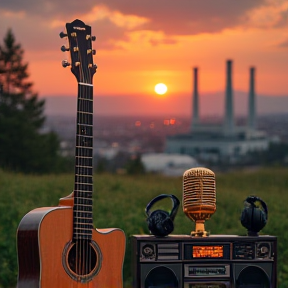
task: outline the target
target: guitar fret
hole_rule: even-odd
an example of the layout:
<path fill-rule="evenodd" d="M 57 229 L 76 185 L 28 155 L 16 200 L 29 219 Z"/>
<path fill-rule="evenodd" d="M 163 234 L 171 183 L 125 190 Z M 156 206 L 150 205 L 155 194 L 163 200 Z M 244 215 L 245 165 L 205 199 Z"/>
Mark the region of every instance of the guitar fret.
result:
<path fill-rule="evenodd" d="M 76 222 L 74 226 L 74 229 L 80 230 L 81 229 L 92 229 L 93 227 L 93 225 L 92 224 L 88 224 L 80 223 Z"/>
<path fill-rule="evenodd" d="M 89 219 L 87 217 L 83 217 L 77 216 L 74 215 L 74 218 L 81 219 Z M 92 221 L 92 218 L 91 219 Z"/>
<path fill-rule="evenodd" d="M 79 185 L 83 185 L 83 183 L 81 182 L 75 182 L 75 184 Z M 92 186 L 94 184 L 89 183 L 85 183 L 84 185 L 88 185 Z"/>
<path fill-rule="evenodd" d="M 91 201 L 91 205 L 93 201 L 92 202 L 92 198 L 89 198 L 85 197 L 87 198 L 83 197 L 77 197 L 76 200 L 90 201 Z M 81 203 L 76 203 L 79 204 Z"/>
<path fill-rule="evenodd" d="M 78 213 L 78 212 L 82 214 L 88 214 L 92 214 L 92 211 L 88 211 L 84 210 L 86 211 L 80 210 L 75 209 L 74 212 Z M 83 212 L 84 212 L 85 213 L 83 213 Z"/>
<path fill-rule="evenodd" d="M 85 168 L 93 168 L 93 166 L 77 165 L 75 165 L 76 167 Z"/>
<path fill-rule="evenodd" d="M 77 223 L 82 224 L 92 224 L 93 223 L 92 220 L 94 219 L 90 218 L 78 218 L 78 220 L 73 223 L 75 224 Z"/>
<path fill-rule="evenodd" d="M 93 127 L 93 125 L 91 124 L 77 123 L 77 125 L 84 125 L 89 127 Z"/>
<path fill-rule="evenodd" d="M 89 186 L 90 190 L 80 189 L 77 190 L 76 188 L 74 191 L 76 194 L 77 196 L 78 194 L 84 196 L 85 199 L 85 196 L 90 196 L 88 197 L 92 196 L 93 189 L 92 188 L 94 187 L 90 186 L 90 188 Z"/>
<path fill-rule="evenodd" d="M 78 82 L 79 85 L 81 85 L 93 87 L 93 84 L 86 83 L 82 82 Z"/>
<path fill-rule="evenodd" d="M 88 169 L 80 168 L 76 168 L 76 175 L 81 176 L 89 176 L 93 174 L 92 169 L 93 168 L 86 168 Z"/>
<path fill-rule="evenodd" d="M 77 134 L 75 134 L 79 137 L 92 138 L 93 140 L 93 136 L 91 135 L 89 135 Z"/>
<path fill-rule="evenodd" d="M 84 148 L 88 150 L 92 150 L 94 148 L 92 147 L 87 147 L 83 146 L 79 145 L 81 146 L 77 145 L 76 148 Z"/>
<path fill-rule="evenodd" d="M 92 168 L 93 167 L 92 163 L 92 159 L 88 160 L 89 159 L 86 159 L 83 164 L 83 160 L 82 162 L 80 158 L 79 160 L 76 160 L 76 165 L 80 165 L 80 163 L 82 167 L 91 167 Z M 88 166 L 85 166 L 86 165 Z"/>
<path fill-rule="evenodd" d="M 84 111 L 78 111 L 78 113 L 90 115 L 93 115 L 93 113 Z"/>
<path fill-rule="evenodd" d="M 81 197 L 74 196 L 77 198 L 80 202 L 79 202 L 75 203 L 76 204 L 82 204 L 80 203 L 81 202 L 81 201 L 87 203 L 88 199 L 89 200 L 92 202 L 92 194 L 90 191 L 90 194 L 86 195 L 84 196 L 89 196 L 90 195 L 91 197 L 90 198 L 86 197 L 83 197 L 79 196 Z"/>
<path fill-rule="evenodd" d="M 92 157 L 86 156 L 77 156 L 75 157 L 77 161 L 84 160 L 84 161 L 88 161 L 92 160 Z"/>
<path fill-rule="evenodd" d="M 74 207 L 77 206 L 81 205 L 81 207 L 90 207 L 92 210 L 92 203 L 85 204 L 81 203 L 77 203 L 77 205 L 76 203 Z M 86 211 L 86 210 L 85 209 L 85 211 Z"/>
<path fill-rule="evenodd" d="M 79 96 L 78 100 L 85 101 L 93 102 L 93 99 L 86 98 L 80 97 Z"/>
<path fill-rule="evenodd" d="M 88 177 L 92 178 L 92 174 L 91 176 L 92 173 L 88 174 L 77 174 L 76 172 L 76 176 L 83 177 Z"/>
<path fill-rule="evenodd" d="M 93 189 L 89 190 L 84 190 L 79 189 L 75 190 L 76 193 L 80 192 L 78 193 L 88 193 L 92 194 L 93 191 L 91 190 Z M 91 185 L 90 188 L 92 188 L 92 187 Z"/>

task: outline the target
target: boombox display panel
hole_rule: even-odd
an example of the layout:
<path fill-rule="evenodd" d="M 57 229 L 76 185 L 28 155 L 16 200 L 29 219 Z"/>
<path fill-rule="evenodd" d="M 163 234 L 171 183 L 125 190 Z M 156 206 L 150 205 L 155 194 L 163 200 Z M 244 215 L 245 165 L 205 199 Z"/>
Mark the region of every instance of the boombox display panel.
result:
<path fill-rule="evenodd" d="M 147 235 L 135 235 L 131 237 L 132 249 L 132 262 L 133 284 L 134 288 L 218 288 L 276 288 L 277 238 L 274 236 L 257 236 L 253 237 L 247 236 L 225 235 L 212 235 L 208 237 L 193 237 L 186 235 L 172 235 L 165 237 L 158 237 Z"/>

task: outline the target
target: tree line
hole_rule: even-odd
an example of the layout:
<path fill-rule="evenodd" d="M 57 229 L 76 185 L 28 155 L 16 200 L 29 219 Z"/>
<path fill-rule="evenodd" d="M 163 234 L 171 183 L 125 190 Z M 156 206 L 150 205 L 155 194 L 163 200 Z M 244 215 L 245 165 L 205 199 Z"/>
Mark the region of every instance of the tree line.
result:
<path fill-rule="evenodd" d="M 44 109 L 45 107 L 45 100 L 39 99 L 38 94 L 33 91 L 33 83 L 29 81 L 28 64 L 24 62 L 24 51 L 19 43 L 17 43 L 11 29 L 9 29 L 4 37 L 3 42 L 0 46 L 0 166 L 2 169 L 27 173 L 44 173 L 56 171 L 64 163 L 64 159 L 58 154 L 60 143 L 59 139 L 56 133 L 52 132 L 44 133 L 43 128 L 45 121 Z"/>

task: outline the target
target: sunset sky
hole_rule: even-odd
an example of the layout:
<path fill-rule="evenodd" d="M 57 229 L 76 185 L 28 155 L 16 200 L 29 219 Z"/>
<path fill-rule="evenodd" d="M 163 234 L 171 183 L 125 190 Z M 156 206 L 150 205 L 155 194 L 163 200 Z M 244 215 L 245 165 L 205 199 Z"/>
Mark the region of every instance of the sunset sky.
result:
<path fill-rule="evenodd" d="M 258 95 L 269 96 L 288 96 L 288 0 L 282 0 L 129 0 L 83 1 L 65 0 L 0 0 L 0 42 L 10 27 L 25 51 L 25 61 L 29 63 L 29 71 L 36 91 L 40 97 L 57 96 L 77 96 L 76 81 L 69 68 L 63 69 L 60 62 L 65 58 L 69 59 L 69 54 L 59 51 L 65 40 L 59 38 L 59 32 L 64 31 L 65 23 L 78 18 L 92 27 L 93 34 L 97 37 L 94 47 L 97 51 L 94 61 L 99 67 L 94 77 L 94 96 L 131 98 L 134 102 L 147 100 L 141 109 L 151 110 L 153 105 L 172 111 L 180 100 L 191 96 L 192 82 L 192 67 L 199 67 L 199 92 L 211 99 L 206 101 L 209 105 L 214 93 L 225 92 L 226 59 L 233 59 L 233 85 L 235 90 L 247 93 L 249 85 L 249 66 L 256 66 L 256 90 Z M 164 95 L 155 95 L 154 86 L 161 82 L 167 84 L 168 92 Z M 181 104 L 184 114 L 191 110 L 186 108 L 191 103 Z"/>

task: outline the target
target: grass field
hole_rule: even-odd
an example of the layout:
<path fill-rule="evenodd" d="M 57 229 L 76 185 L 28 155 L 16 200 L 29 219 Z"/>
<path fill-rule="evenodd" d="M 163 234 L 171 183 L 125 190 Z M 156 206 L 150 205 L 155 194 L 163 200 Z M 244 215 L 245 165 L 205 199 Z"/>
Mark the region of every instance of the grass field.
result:
<path fill-rule="evenodd" d="M 228 234 L 245 235 L 246 231 L 241 225 L 239 219 L 243 204 L 243 200 L 250 195 L 256 195 L 260 197 L 267 203 L 269 210 L 269 216 L 268 223 L 261 233 L 278 236 L 278 288 L 288 288 L 288 169 L 280 168 L 273 168 L 255 171 L 247 171 L 216 174 L 217 204 L 217 210 L 210 220 L 206 222 L 206 228 L 213 234 Z M 131 251 L 129 237 L 134 234 L 148 234 L 144 210 L 148 202 L 157 195 L 164 193 L 176 195 L 180 200 L 182 196 L 182 178 L 172 178 L 156 175 L 147 175 L 135 176 L 102 174 L 94 176 L 94 225 L 98 228 L 118 227 L 124 230 L 127 240 L 126 254 L 124 265 L 124 287 L 131 287 Z M 37 176 L 7 173 L 0 170 L 0 287 L 16 287 L 17 276 L 16 230 L 20 221 L 25 214 L 34 208 L 48 206 L 57 206 L 59 198 L 68 195 L 73 189 L 74 178 L 72 174 L 68 174 Z M 195 225 L 183 214 L 181 206 L 176 217 L 174 234 L 189 234 Z M 164 199 L 155 209 L 170 209 L 172 202 L 168 199 Z"/>

